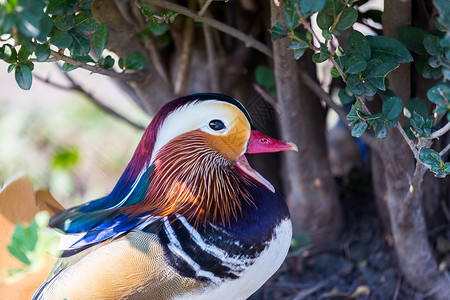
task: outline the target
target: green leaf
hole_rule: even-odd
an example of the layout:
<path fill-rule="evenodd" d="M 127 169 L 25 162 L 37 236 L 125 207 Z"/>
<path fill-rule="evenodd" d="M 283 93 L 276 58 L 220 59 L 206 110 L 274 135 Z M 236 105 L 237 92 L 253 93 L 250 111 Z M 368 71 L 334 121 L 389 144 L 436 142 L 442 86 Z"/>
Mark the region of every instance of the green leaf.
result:
<path fill-rule="evenodd" d="M 389 62 L 404 63 L 414 61 L 411 55 L 404 45 L 399 41 L 395 39 L 389 37 L 383 36 L 369 36 L 368 38 L 372 52 L 372 58 L 380 58 L 385 62 Z"/>
<path fill-rule="evenodd" d="M 0 59 L 1 59 L 8 63 L 15 63 L 17 60 L 17 53 L 14 47 L 11 46 L 13 45 L 8 44 L 4 44 L 0 49 Z"/>
<path fill-rule="evenodd" d="M 77 67 L 73 65 L 67 63 L 63 63 L 63 66 L 62 64 L 61 69 L 65 72 L 69 72 L 73 70 L 77 69 Z"/>
<path fill-rule="evenodd" d="M 284 28 L 283 24 L 282 24 L 278 21 L 277 21 L 274 26 L 270 29 L 270 31 L 272 34 L 272 41 L 275 41 L 283 38 L 288 35 L 287 34 L 286 28 Z"/>
<path fill-rule="evenodd" d="M 327 0 L 323 9 L 324 12 L 332 16 L 337 16 L 341 11 L 345 9 L 345 4 L 340 0 Z"/>
<path fill-rule="evenodd" d="M 374 67 L 367 76 L 366 79 L 367 79 L 378 89 L 382 90 L 386 90 L 385 82 L 385 78 L 388 73 L 395 69 L 399 66 L 399 64 L 392 62 L 385 62 Z"/>
<path fill-rule="evenodd" d="M 363 82 L 361 82 L 357 75 L 352 74 L 348 76 L 347 81 L 347 88 L 355 95 L 360 96 L 358 95 L 363 95 L 365 91 L 365 88 Z"/>
<path fill-rule="evenodd" d="M 435 56 L 439 56 L 443 54 L 443 49 L 440 44 L 440 38 L 434 35 L 428 34 L 424 37 L 423 44 L 427 52 L 431 55 Z"/>
<path fill-rule="evenodd" d="M 72 44 L 68 47 L 68 48 L 72 54 L 83 56 L 88 54 L 90 50 L 90 42 L 88 37 L 81 33 L 76 31 L 71 31 L 68 33 L 72 36 L 73 40 Z"/>
<path fill-rule="evenodd" d="M 16 81 L 20 88 L 24 90 L 28 90 L 31 88 L 32 80 L 32 74 L 30 68 L 26 65 L 20 64 L 16 66 L 15 71 L 15 77 Z"/>
<path fill-rule="evenodd" d="M 362 136 L 368 127 L 368 125 L 366 122 L 359 120 L 353 126 L 351 131 L 351 135 L 356 138 L 358 138 Z"/>
<path fill-rule="evenodd" d="M 356 74 L 361 72 L 364 71 L 367 66 L 367 62 L 364 57 L 358 54 L 356 54 L 349 56 L 349 57 L 346 61 L 344 71 L 347 73 L 352 74 Z"/>
<path fill-rule="evenodd" d="M 102 66 L 107 69 L 110 68 L 114 66 L 115 60 L 109 55 L 104 58 Z"/>
<path fill-rule="evenodd" d="M 45 62 L 50 56 L 51 52 L 49 46 L 46 44 L 38 44 L 35 49 L 35 54 L 38 62 Z"/>
<path fill-rule="evenodd" d="M 125 65 L 126 69 L 135 70 L 140 70 L 144 68 L 147 62 L 140 51 L 134 51 L 128 55 L 125 61 Z"/>
<path fill-rule="evenodd" d="M 56 16 L 54 20 L 53 21 L 54 25 L 59 29 L 63 31 L 67 31 L 75 26 L 75 17 L 73 14 L 70 14 L 66 15 L 62 15 Z"/>
<path fill-rule="evenodd" d="M 299 16 L 295 7 L 293 1 L 286 1 L 285 4 L 285 17 L 286 23 L 288 27 L 290 30 L 294 30 L 296 28 L 300 25 L 299 20 L 300 22 L 300 16 Z"/>
<path fill-rule="evenodd" d="M 358 31 L 354 30 L 350 33 L 348 40 L 347 41 L 347 50 L 349 54 L 356 54 L 360 55 L 366 59 L 368 61 L 371 57 L 371 49 L 369 41 L 363 34 Z"/>
<path fill-rule="evenodd" d="M 393 121 L 397 120 L 400 115 L 402 111 L 403 106 L 402 101 L 399 97 L 395 96 L 386 100 L 383 104 L 382 110 L 382 114 L 385 120 L 388 121 Z"/>
<path fill-rule="evenodd" d="M 323 31 L 322 29 L 322 35 L 326 40 L 330 40 L 332 39 L 332 35 L 328 32 L 328 29 L 324 29 Z"/>
<path fill-rule="evenodd" d="M 166 23 L 161 23 L 160 25 L 159 23 L 157 27 L 152 29 L 153 34 L 156 36 L 160 36 L 164 34 L 168 31 L 169 27 L 170 26 Z"/>
<path fill-rule="evenodd" d="M 400 41 L 404 44 L 411 50 L 417 53 L 424 55 L 426 54 L 426 50 L 423 44 L 425 36 L 428 34 L 424 29 L 416 27 L 411 27 L 407 26 L 409 27 L 403 27 L 397 30 L 397 34 L 398 36 Z"/>
<path fill-rule="evenodd" d="M 364 12 L 360 12 L 360 15 L 362 19 L 372 19 L 373 21 L 373 22 L 381 24 L 382 22 L 382 11 L 378 10 L 370 9 Z"/>
<path fill-rule="evenodd" d="M 422 58 L 415 62 L 415 67 L 418 73 L 422 75 L 425 78 L 429 78 L 438 79 L 442 77 L 442 71 L 441 73 L 442 68 L 435 68 L 431 67 L 426 59 Z"/>
<path fill-rule="evenodd" d="M 15 14 L 9 14 L 5 12 L 3 15 L 4 16 L 0 15 L 0 28 L 3 33 L 10 32 L 14 26 L 15 26 L 16 22 Z"/>
<path fill-rule="evenodd" d="M 98 27 L 94 35 L 94 48 L 96 52 L 98 57 L 102 57 L 101 56 L 104 50 L 105 49 L 109 39 L 109 33 L 107 25 L 104 21 Z"/>
<path fill-rule="evenodd" d="M 322 43 L 320 43 L 320 54 L 319 58 L 320 62 L 322 62 L 326 60 L 331 57 L 331 53 L 329 52 L 327 47 L 326 44 Z"/>
<path fill-rule="evenodd" d="M 389 130 L 387 125 L 383 122 L 378 122 L 376 127 L 375 130 L 375 134 L 376 138 L 381 140 L 386 138 Z"/>
<path fill-rule="evenodd" d="M 259 65 L 255 70 L 255 78 L 256 82 L 264 88 L 268 90 L 274 85 L 274 75 L 271 69 L 263 65 Z"/>
<path fill-rule="evenodd" d="M 336 26 L 335 28 L 339 30 L 343 30 L 348 28 L 352 26 L 356 21 L 358 17 L 358 13 L 356 9 L 352 7 L 350 7 L 345 10 L 344 11 L 340 17 L 339 22 Z"/>
<path fill-rule="evenodd" d="M 16 13 L 16 23 L 19 33 L 20 33 L 29 38 L 32 37 L 38 37 L 40 33 L 40 20 L 43 13 L 42 12 L 43 7 L 40 7 L 40 5 L 37 5 L 37 7 L 21 7 L 20 11 Z M 39 1 L 36 1 L 36 4 L 40 4 Z M 33 5 L 32 2 L 28 4 Z"/>
<path fill-rule="evenodd" d="M 413 112 L 415 112 L 419 115 L 425 118 L 428 116 L 428 108 L 426 103 L 424 99 L 417 97 L 410 99 L 407 103 L 405 107 L 404 113 L 405 117 L 409 119 L 410 118 L 412 117 Z"/>
<path fill-rule="evenodd" d="M 326 0 L 301 0 L 300 3 L 299 7 L 301 12 L 305 18 L 310 15 L 322 10 L 326 2 Z"/>
<path fill-rule="evenodd" d="M 78 7 L 80 1 L 76 0 L 49 0 L 49 3 L 46 11 L 48 14 L 57 15 L 71 14 L 75 12 Z"/>
<path fill-rule="evenodd" d="M 428 60 L 428 64 L 433 68 L 437 68 L 441 66 L 442 64 L 440 57 L 436 56 L 431 56 Z"/>
<path fill-rule="evenodd" d="M 150 19 L 151 18 L 153 18 L 153 14 L 150 8 L 148 7 L 142 6 L 141 11 L 144 16 Z"/>
<path fill-rule="evenodd" d="M 323 30 L 327 30 L 332 26 L 334 18 L 333 17 L 333 16 L 327 14 L 323 11 L 320 11 L 317 16 L 317 24 L 319 28 Z"/>
<path fill-rule="evenodd" d="M 49 42 L 60 48 L 67 48 L 71 45 L 73 41 L 73 37 L 66 31 L 56 31 L 52 36 Z"/>
<path fill-rule="evenodd" d="M 440 166 L 441 161 L 442 163 L 442 158 L 439 154 L 439 153 L 432 149 L 426 148 L 424 150 L 423 148 L 419 154 L 419 160 L 423 163 L 430 166 Z"/>
<path fill-rule="evenodd" d="M 432 102 L 438 105 L 443 105 L 441 104 L 447 105 L 449 104 L 450 96 L 450 83 L 446 82 L 440 82 L 428 90 L 427 95 L 428 99 Z"/>
<path fill-rule="evenodd" d="M 118 61 L 119 68 L 124 69 L 125 66 L 124 61 L 124 60 L 121 56 Z"/>
<path fill-rule="evenodd" d="M 58 149 L 57 150 L 52 157 L 52 167 L 55 168 L 68 169 L 72 169 L 78 164 L 79 160 L 79 152 L 77 148 L 73 146 L 70 146 L 66 147 L 62 147 Z"/>
<path fill-rule="evenodd" d="M 410 123 L 415 131 L 421 136 L 424 137 L 429 137 L 431 133 L 432 125 L 432 117 L 425 117 L 425 118 L 415 112 L 412 113 L 412 118 L 409 119 Z"/>
<path fill-rule="evenodd" d="M 364 90 L 364 95 L 369 96 L 367 97 L 372 97 L 376 94 L 378 90 L 377 89 L 373 84 L 368 81 L 365 81 L 364 84 L 365 92 Z"/>
<path fill-rule="evenodd" d="M 349 95 L 344 88 L 342 89 L 340 89 L 338 93 L 338 96 L 340 100 L 343 105 L 353 103 L 353 102 L 355 99 L 356 98 L 352 95 Z"/>
<path fill-rule="evenodd" d="M 53 27 L 53 21 L 51 17 L 45 14 L 43 14 L 41 19 L 40 22 L 40 32 L 38 36 L 36 38 L 38 41 L 43 43 L 47 41 L 47 37 L 49 36 L 51 31 Z"/>
<path fill-rule="evenodd" d="M 15 69 L 17 65 L 17 64 L 14 63 L 14 64 L 9 65 L 7 71 L 9 73 L 10 73 L 15 70 Z"/>
<path fill-rule="evenodd" d="M 27 60 L 30 56 L 32 52 L 31 52 L 27 46 L 22 45 L 19 50 L 17 57 L 17 60 L 20 62 Z"/>
<path fill-rule="evenodd" d="M 171 23 L 173 23 L 177 15 L 178 17 L 179 13 L 171 12 L 173 11 L 168 11 L 166 14 L 167 18 L 168 16 L 168 21 Z"/>
<path fill-rule="evenodd" d="M 306 41 L 302 41 L 290 45 L 288 48 L 294 50 L 294 58 L 298 60 L 303 55 L 305 51 L 309 46 L 309 45 Z"/>
<path fill-rule="evenodd" d="M 78 14 L 76 17 L 75 29 L 82 32 L 86 34 L 90 34 L 94 32 L 98 29 L 99 23 L 93 18 L 85 14 Z"/>

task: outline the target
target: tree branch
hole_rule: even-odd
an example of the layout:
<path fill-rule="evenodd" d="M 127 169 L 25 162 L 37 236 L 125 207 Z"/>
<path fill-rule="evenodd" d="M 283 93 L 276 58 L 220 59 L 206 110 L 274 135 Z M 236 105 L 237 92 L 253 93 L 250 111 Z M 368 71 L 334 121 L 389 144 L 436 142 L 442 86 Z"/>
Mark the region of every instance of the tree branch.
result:
<path fill-rule="evenodd" d="M 274 98 L 263 88 L 259 85 L 255 83 L 254 82 L 253 87 L 258 94 L 267 102 L 274 107 L 277 112 L 280 113 L 282 110 L 280 106 Z"/>
<path fill-rule="evenodd" d="M 176 78 L 174 85 L 174 90 L 175 94 L 179 95 L 185 92 L 190 68 L 192 53 L 193 50 L 194 28 L 195 25 L 193 20 L 189 18 L 185 19 L 183 34 L 183 39 L 181 45 L 181 50 L 180 57 L 179 66 Z"/>
<path fill-rule="evenodd" d="M 51 50 L 53 57 L 57 59 L 65 62 L 80 68 L 85 69 L 91 72 L 109 76 L 110 77 L 118 79 L 125 81 L 137 81 L 142 82 L 146 79 L 143 73 L 119 73 L 111 69 L 105 69 L 97 66 L 93 66 L 67 56 L 62 53 Z"/>
<path fill-rule="evenodd" d="M 207 9 L 210 5 L 212 2 L 212 0 L 207 0 L 203 7 L 201 9 L 198 13 L 199 16 L 201 17 L 205 14 Z"/>
<path fill-rule="evenodd" d="M 450 142 L 444 149 L 439 152 L 439 154 L 441 157 L 447 153 L 450 149 Z"/>
<path fill-rule="evenodd" d="M 337 113 L 339 117 L 348 126 L 349 122 L 346 117 L 347 115 L 343 109 L 333 101 L 329 94 L 313 79 L 305 72 L 300 70 L 299 72 L 300 76 L 307 87 L 312 91 L 319 97 L 332 109 Z M 366 143 L 373 149 L 379 152 L 382 150 L 381 144 L 372 136 L 367 134 L 360 137 Z"/>
<path fill-rule="evenodd" d="M 447 122 L 447 124 L 445 126 L 438 130 L 432 133 L 427 139 L 434 139 L 439 137 L 443 135 L 450 130 L 450 122 Z"/>
<path fill-rule="evenodd" d="M 251 47 L 261 52 L 270 57 L 274 57 L 271 49 L 251 36 L 244 33 L 240 31 L 235 28 L 225 24 L 213 18 L 206 16 L 200 16 L 194 11 L 183 6 L 163 0 L 148 0 L 150 4 L 169 10 L 174 11 L 191 18 L 198 22 L 202 22 L 223 32 L 245 43 L 246 47 Z"/>
<path fill-rule="evenodd" d="M 416 160 L 419 161 L 419 154 L 415 144 L 409 138 L 406 133 L 403 129 L 399 122 L 397 121 L 395 124 L 395 126 L 398 130 L 402 136 L 403 138 L 407 143 L 413 153 Z"/>
<path fill-rule="evenodd" d="M 76 82 L 73 79 L 67 72 L 62 72 L 65 76 L 70 82 L 72 86 L 65 86 L 60 84 L 41 77 L 33 72 L 34 77 L 57 88 L 65 90 L 74 90 L 80 92 L 86 96 L 87 100 L 105 112 L 115 117 L 124 121 L 130 125 L 140 130 L 145 130 L 145 127 L 136 123 L 117 112 L 111 108 L 105 105 L 100 101 L 96 97 L 86 90 Z"/>

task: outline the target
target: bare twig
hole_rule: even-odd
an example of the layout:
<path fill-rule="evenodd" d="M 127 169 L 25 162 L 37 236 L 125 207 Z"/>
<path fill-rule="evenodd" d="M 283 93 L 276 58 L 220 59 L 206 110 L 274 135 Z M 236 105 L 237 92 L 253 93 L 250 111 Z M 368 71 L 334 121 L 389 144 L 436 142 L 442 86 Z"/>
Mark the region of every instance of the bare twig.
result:
<path fill-rule="evenodd" d="M 97 73 L 109 76 L 110 77 L 115 78 L 126 81 L 137 81 L 141 82 L 145 80 L 145 76 L 143 76 L 143 73 L 119 73 L 111 69 L 105 69 L 97 66 L 93 66 L 81 61 L 72 58 L 65 55 L 61 52 L 57 52 L 52 50 L 51 51 L 52 56 L 57 59 L 65 62 L 80 68 L 85 69 L 93 73 Z"/>
<path fill-rule="evenodd" d="M 202 22 L 223 32 L 245 43 L 246 47 L 251 47 L 261 52 L 270 57 L 274 57 L 272 51 L 269 47 L 262 43 L 257 40 L 250 35 L 248 35 L 240 31 L 213 18 L 206 16 L 200 16 L 194 11 L 183 6 L 170 2 L 163 0 L 148 0 L 149 3 L 156 6 L 180 13 L 193 19 L 198 22 Z"/>
<path fill-rule="evenodd" d="M 439 152 L 439 154 L 441 157 L 445 155 L 450 149 L 450 142 L 444 149 Z"/>
<path fill-rule="evenodd" d="M 203 28 L 203 32 L 205 37 L 205 41 L 207 54 L 208 64 L 209 77 L 212 91 L 219 92 L 220 92 L 219 82 L 219 78 L 216 65 L 216 55 L 214 47 L 214 42 L 212 37 L 211 30 L 210 26 L 204 24 Z"/>
<path fill-rule="evenodd" d="M 55 62 L 60 60 L 54 57 L 52 57 L 48 58 L 45 62 Z M 37 61 L 37 59 L 35 58 L 30 58 L 29 60 L 33 62 L 40 62 L 42 61 Z"/>
<path fill-rule="evenodd" d="M 449 131 L 450 129 L 450 122 L 447 122 L 447 124 L 445 126 L 434 132 L 427 138 L 430 139 L 434 139 L 439 137 L 443 135 Z"/>
<path fill-rule="evenodd" d="M 322 281 L 310 288 L 304 289 L 298 292 L 292 300 L 300 300 L 304 299 L 321 289 L 326 285 L 326 281 Z"/>
<path fill-rule="evenodd" d="M 194 21 L 189 18 L 185 18 L 185 24 L 183 32 L 183 38 L 181 48 L 180 60 L 180 64 L 174 85 L 174 92 L 179 95 L 183 93 L 186 89 L 187 81 L 189 77 L 189 73 L 192 54 L 193 49 L 192 48 L 194 33 Z"/>
<path fill-rule="evenodd" d="M 402 279 L 402 278 L 400 275 L 397 280 L 396 286 L 394 292 L 392 299 L 393 300 L 397 300 L 401 285 Z"/>
<path fill-rule="evenodd" d="M 415 144 L 409 138 L 406 133 L 403 129 L 399 122 L 397 122 L 396 121 L 395 126 L 398 130 L 402 136 L 409 146 L 414 155 L 414 156 L 419 162 L 419 154 Z"/>
<path fill-rule="evenodd" d="M 332 57 L 329 58 L 335 68 L 336 68 L 340 75 L 343 81 L 346 83 L 346 79 L 345 75 L 340 67 L 335 60 L 334 57 L 330 56 Z"/>
<path fill-rule="evenodd" d="M 258 94 L 267 102 L 274 107 L 277 112 L 280 113 L 282 110 L 280 106 L 274 98 L 263 88 L 259 85 L 255 83 L 254 82 L 253 87 Z"/>
<path fill-rule="evenodd" d="M 440 203 L 445 216 L 446 216 L 447 221 L 450 222 L 450 213 L 449 208 L 444 201 L 440 201 L 442 202 Z"/>
<path fill-rule="evenodd" d="M 336 17 L 333 22 L 332 26 L 329 30 L 330 35 L 334 30 L 338 23 L 339 23 L 340 19 L 341 16 L 344 11 L 343 9 Z M 349 0 L 345 0 L 345 4 L 344 2 L 345 7 L 347 7 Z"/>
<path fill-rule="evenodd" d="M 117 112 L 111 108 L 105 105 L 100 101 L 96 97 L 86 90 L 76 82 L 74 80 L 67 72 L 63 72 L 66 78 L 70 81 L 71 85 L 69 86 L 65 86 L 60 84 L 41 77 L 33 72 L 34 77 L 55 87 L 60 89 L 67 90 L 74 90 L 80 92 L 86 96 L 87 100 L 94 104 L 97 107 L 109 114 L 124 121 L 130 125 L 138 129 L 143 130 L 145 129 L 145 127 L 136 123 Z"/>
<path fill-rule="evenodd" d="M 309 22 L 304 17 L 302 14 L 300 9 L 298 3 L 294 3 L 296 10 L 300 17 L 300 22 L 304 27 L 304 28 L 308 30 L 319 43 L 320 41 L 318 37 L 314 31 L 312 29 Z"/>
<path fill-rule="evenodd" d="M 300 70 L 299 73 L 305 85 L 319 97 L 332 109 L 337 113 L 339 117 L 344 123 L 348 125 L 349 121 L 347 120 L 345 111 L 341 107 L 335 103 L 327 92 L 313 79 L 305 72 Z M 376 151 L 380 152 L 382 149 L 382 145 L 371 135 L 366 134 L 360 137 L 360 138 L 372 148 Z"/>
<path fill-rule="evenodd" d="M 212 0 L 207 0 L 203 7 L 201 9 L 198 13 L 199 16 L 201 17 L 205 14 L 207 9 L 212 2 Z"/>

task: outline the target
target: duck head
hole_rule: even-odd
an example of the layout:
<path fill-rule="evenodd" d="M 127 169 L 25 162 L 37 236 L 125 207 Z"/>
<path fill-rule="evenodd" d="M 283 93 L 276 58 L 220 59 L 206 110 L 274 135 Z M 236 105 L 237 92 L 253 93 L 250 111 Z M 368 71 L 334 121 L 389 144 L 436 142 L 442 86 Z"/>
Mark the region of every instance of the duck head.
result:
<path fill-rule="evenodd" d="M 137 177 L 150 168 L 147 191 L 144 200 L 138 204 L 123 208 L 125 212 L 135 216 L 153 210 L 153 215 L 166 216 L 171 214 L 182 215 L 189 219 L 195 219 L 196 223 L 204 221 L 227 223 L 232 218 L 238 218 L 240 212 L 242 201 L 253 201 L 245 187 L 255 181 L 259 182 L 264 187 L 275 193 L 274 187 L 248 164 L 245 153 L 262 153 L 292 150 L 298 150 L 295 144 L 271 138 L 254 129 L 249 115 L 242 104 L 232 98 L 219 94 L 196 94 L 172 100 L 160 110 L 149 125 L 128 167 L 131 175 Z"/>

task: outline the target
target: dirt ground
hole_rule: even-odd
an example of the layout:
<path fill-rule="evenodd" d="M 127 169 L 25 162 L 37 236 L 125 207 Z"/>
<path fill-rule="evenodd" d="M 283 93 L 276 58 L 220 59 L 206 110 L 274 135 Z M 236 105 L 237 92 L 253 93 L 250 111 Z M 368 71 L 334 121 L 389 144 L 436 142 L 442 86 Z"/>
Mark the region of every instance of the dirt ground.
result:
<path fill-rule="evenodd" d="M 319 249 L 308 249 L 307 245 L 300 254 L 289 253 L 288 257 L 283 265 L 275 275 L 249 299 L 253 300 L 292 299 L 298 300 L 329 299 L 335 299 L 382 300 L 386 299 L 399 300 L 412 300 L 427 299 L 424 295 L 410 286 L 401 274 L 395 254 L 391 235 L 385 232 L 376 210 L 369 182 L 370 178 L 365 177 L 366 184 L 351 184 L 344 187 L 342 182 L 339 183 L 342 189 L 341 198 L 344 209 L 344 222 L 345 226 L 338 241 Z"/>

